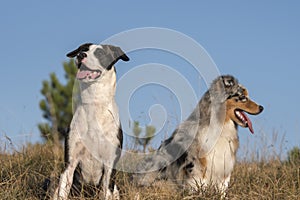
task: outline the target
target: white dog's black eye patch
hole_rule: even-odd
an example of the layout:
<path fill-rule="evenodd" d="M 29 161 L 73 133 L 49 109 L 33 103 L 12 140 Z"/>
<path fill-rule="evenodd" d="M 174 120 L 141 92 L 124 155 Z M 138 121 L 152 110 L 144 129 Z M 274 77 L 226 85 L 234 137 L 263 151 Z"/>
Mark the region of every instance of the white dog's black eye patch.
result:
<path fill-rule="evenodd" d="M 82 52 L 86 52 L 89 51 L 89 47 L 93 44 L 91 43 L 86 43 L 84 44 L 83 44 L 76 49 L 76 50 L 69 52 L 66 56 L 70 58 L 73 58 L 78 55 Z"/>

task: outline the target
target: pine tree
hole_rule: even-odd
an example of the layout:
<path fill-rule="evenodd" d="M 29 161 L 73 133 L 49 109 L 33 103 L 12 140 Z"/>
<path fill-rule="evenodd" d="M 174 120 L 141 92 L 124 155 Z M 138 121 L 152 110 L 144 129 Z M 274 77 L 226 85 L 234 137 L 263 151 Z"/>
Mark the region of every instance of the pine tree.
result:
<path fill-rule="evenodd" d="M 43 113 L 43 117 L 45 118 L 47 122 L 38 124 L 39 129 L 42 137 L 47 141 L 52 141 L 56 143 L 63 138 L 63 136 L 60 130 L 64 130 L 69 127 L 72 117 L 73 113 L 72 108 L 73 103 L 72 98 L 74 83 L 77 70 L 77 67 L 73 59 L 68 62 L 64 62 L 63 66 L 65 73 L 66 85 L 62 84 L 58 79 L 55 73 L 50 73 L 50 80 L 43 80 L 41 92 L 44 97 L 40 102 L 39 106 Z"/>

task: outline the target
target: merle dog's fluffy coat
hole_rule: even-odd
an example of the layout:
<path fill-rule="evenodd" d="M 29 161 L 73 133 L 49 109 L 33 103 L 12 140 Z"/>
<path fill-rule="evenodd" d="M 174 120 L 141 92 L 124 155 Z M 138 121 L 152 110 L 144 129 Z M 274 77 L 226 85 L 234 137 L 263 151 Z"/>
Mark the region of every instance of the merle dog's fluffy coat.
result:
<path fill-rule="evenodd" d="M 251 121 L 244 112 L 252 114 L 259 114 L 264 108 L 249 99 L 247 91 L 243 86 L 239 84 L 237 79 L 230 75 L 225 75 L 215 79 L 208 90 L 201 99 L 196 107 L 189 117 L 183 122 L 177 128 L 169 139 L 165 140 L 156 152 L 147 156 L 138 166 L 136 177 L 139 185 L 145 186 L 154 184 L 158 180 L 171 180 L 179 186 L 186 186 L 193 190 L 198 190 L 203 186 L 214 184 L 219 191 L 225 194 L 228 185 L 235 161 L 236 153 L 238 146 L 237 126 L 248 127 L 253 132 Z"/>

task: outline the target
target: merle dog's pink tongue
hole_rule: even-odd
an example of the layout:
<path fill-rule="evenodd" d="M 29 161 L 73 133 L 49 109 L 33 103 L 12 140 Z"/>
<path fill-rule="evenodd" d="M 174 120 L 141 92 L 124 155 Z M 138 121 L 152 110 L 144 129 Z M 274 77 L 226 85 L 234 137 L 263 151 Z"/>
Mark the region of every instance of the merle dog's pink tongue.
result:
<path fill-rule="evenodd" d="M 87 71 L 83 71 L 79 70 L 77 73 L 76 78 L 81 79 L 82 79 L 86 78 L 89 74 L 91 72 Z"/>
<path fill-rule="evenodd" d="M 248 125 L 248 127 L 251 133 L 254 134 L 254 131 L 251 120 L 250 119 L 247 115 L 248 114 L 242 113 L 246 120 Z"/>

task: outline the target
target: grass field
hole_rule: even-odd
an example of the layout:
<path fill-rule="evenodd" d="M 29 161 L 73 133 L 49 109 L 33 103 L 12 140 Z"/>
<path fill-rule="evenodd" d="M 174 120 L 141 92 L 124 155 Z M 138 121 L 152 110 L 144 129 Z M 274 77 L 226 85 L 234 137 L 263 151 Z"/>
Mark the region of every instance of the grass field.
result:
<path fill-rule="evenodd" d="M 20 152 L 14 152 L 9 154 L 0 151 L 0 160 L 1 164 L 0 171 L 0 200 L 13 199 L 44 199 L 43 192 L 43 183 L 46 178 L 54 177 L 58 177 L 64 167 L 62 148 L 54 151 L 51 145 L 43 145 L 38 144 L 34 145 L 29 145 Z M 300 199 L 300 166 L 295 164 L 268 158 L 268 161 L 250 161 L 238 162 L 233 173 L 228 193 L 228 199 Z M 146 188 L 138 188 L 132 185 L 129 180 L 127 174 L 119 172 L 118 177 L 118 186 L 121 191 L 121 198 L 127 200 L 133 199 L 138 192 L 140 199 L 146 200 L 159 199 L 165 200 L 198 199 L 220 199 L 220 195 L 212 190 L 209 190 L 202 194 L 189 194 L 185 191 L 181 191 L 169 185 L 162 183 L 156 187 Z M 94 197 L 89 199 L 99 199 L 99 195 Z M 72 198 L 75 199 L 85 199 L 82 197 Z"/>

